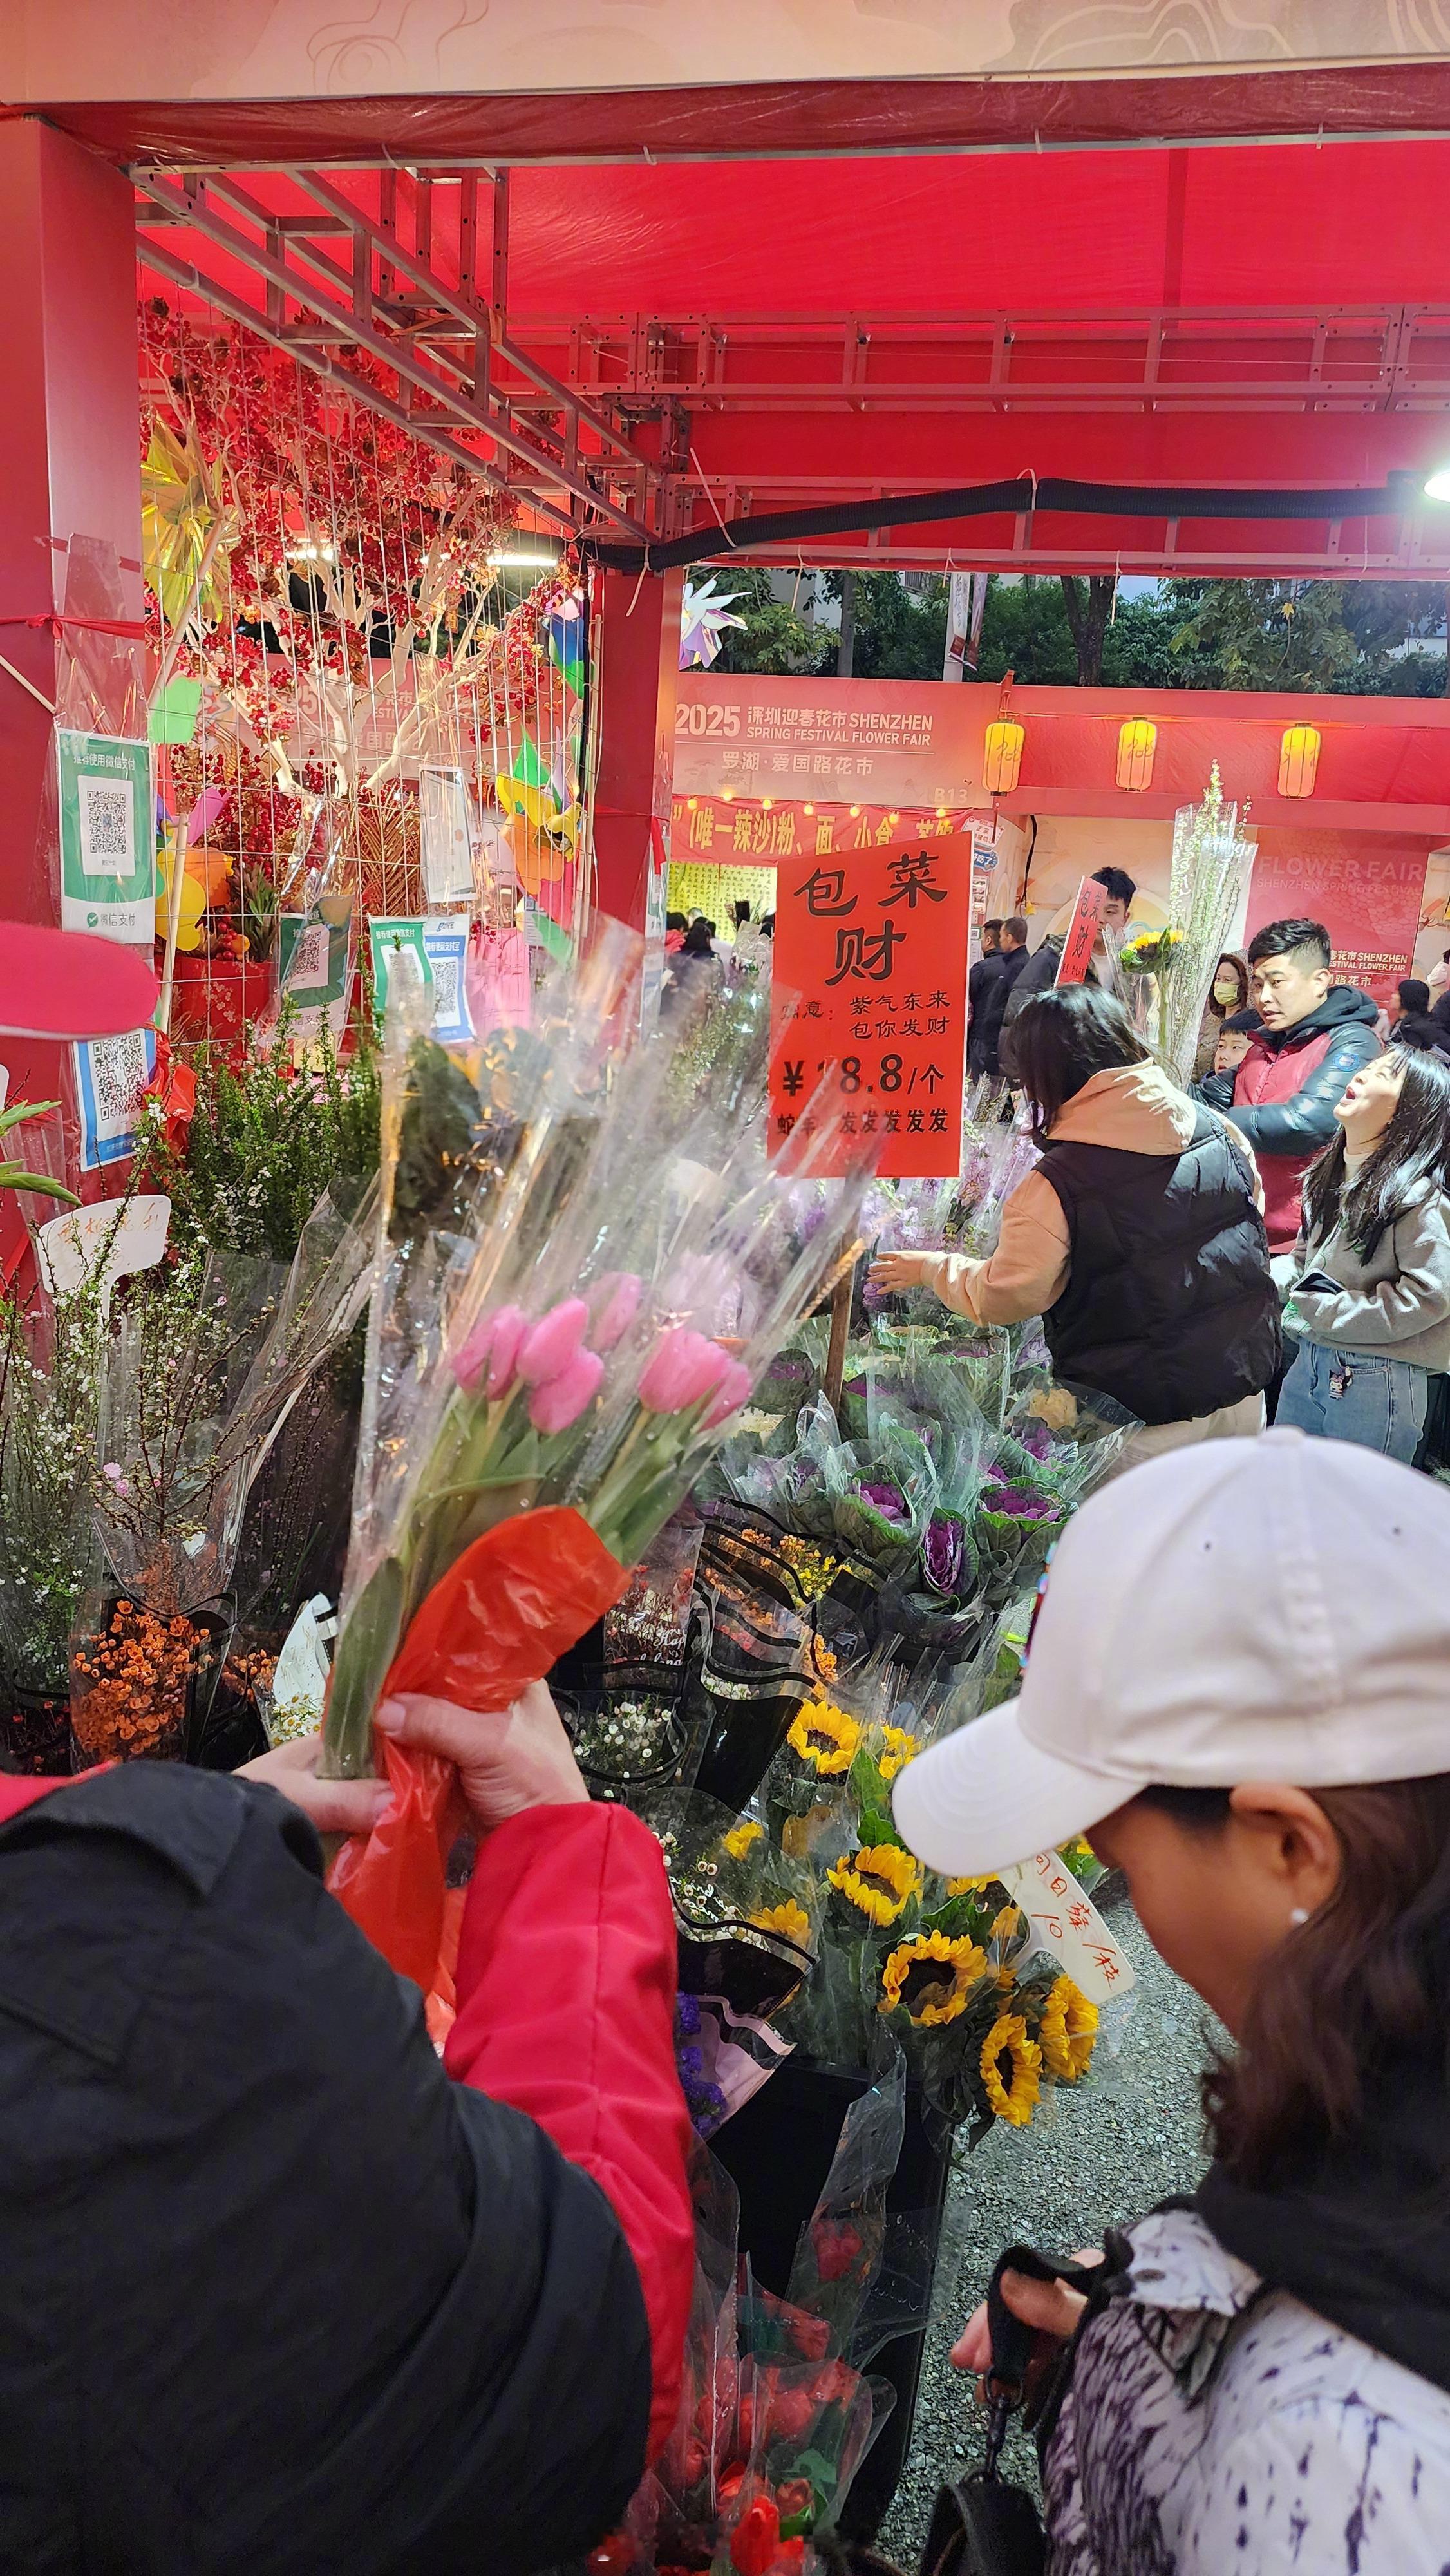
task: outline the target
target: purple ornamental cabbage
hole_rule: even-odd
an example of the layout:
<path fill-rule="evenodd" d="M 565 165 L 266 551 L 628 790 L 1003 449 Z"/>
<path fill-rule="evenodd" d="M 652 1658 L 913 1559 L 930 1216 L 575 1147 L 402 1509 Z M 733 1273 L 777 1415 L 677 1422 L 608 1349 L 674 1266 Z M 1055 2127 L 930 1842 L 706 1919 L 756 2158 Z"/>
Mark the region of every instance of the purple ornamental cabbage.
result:
<path fill-rule="evenodd" d="M 862 1499 L 868 1503 L 887 1521 L 898 1524 L 906 1524 L 910 1517 L 904 1496 L 900 1488 L 893 1481 L 862 1483 L 859 1489 Z"/>
<path fill-rule="evenodd" d="M 965 1538 L 964 1526 L 959 1516 L 952 1514 L 938 1514 L 933 1517 L 924 1538 L 922 1548 L 923 1569 L 929 1586 L 943 1595 L 955 1594 L 959 1587 L 962 1569 Z"/>
<path fill-rule="evenodd" d="M 1026 1489 L 999 1484 L 996 1492 L 989 1497 L 984 1496 L 984 1505 L 988 1510 L 1020 1520 L 1037 1521 L 1055 1520 L 1061 1517 L 1062 1509 L 1060 1502 L 1036 1494 Z"/>

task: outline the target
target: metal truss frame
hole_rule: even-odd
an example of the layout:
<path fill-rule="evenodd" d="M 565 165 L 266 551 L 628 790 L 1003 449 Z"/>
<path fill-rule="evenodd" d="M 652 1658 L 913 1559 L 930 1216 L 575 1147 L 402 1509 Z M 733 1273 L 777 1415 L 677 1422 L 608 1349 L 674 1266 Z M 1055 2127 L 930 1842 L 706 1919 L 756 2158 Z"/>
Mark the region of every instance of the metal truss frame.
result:
<path fill-rule="evenodd" d="M 295 357 L 534 511 L 565 537 L 602 525 L 639 543 L 677 529 L 680 477 L 672 459 L 648 453 L 608 402 L 574 392 L 517 343 L 506 328 L 508 173 L 467 173 L 461 181 L 459 278 L 451 283 L 430 266 L 433 180 L 422 176 L 402 191 L 396 170 L 378 173 L 378 212 L 373 213 L 312 170 L 287 171 L 290 204 L 277 212 L 229 174 L 171 176 L 136 170 L 140 261 Z M 367 353 L 397 380 L 395 399 L 355 374 L 345 363 L 348 349 Z M 261 289 L 256 302 L 236 281 L 240 270 Z M 478 270 L 486 261 L 488 294 L 480 296 Z M 180 251 L 165 237 L 184 234 Z"/>
<path fill-rule="evenodd" d="M 633 405 L 677 401 L 703 412 L 1222 413 L 1436 412 L 1450 410 L 1450 304 L 1377 306 L 1216 308 L 1161 307 L 1064 313 L 1001 310 L 967 314 L 701 317 L 624 315 L 608 321 L 516 316 L 515 329 L 581 397 Z"/>
<path fill-rule="evenodd" d="M 562 318 L 509 313 L 509 171 L 472 165 L 449 170 L 374 168 L 351 194 L 314 168 L 293 166 L 263 181 L 286 206 L 268 205 L 235 173 L 135 170 L 141 263 L 294 356 L 512 499 L 562 540 L 588 532 L 645 545 L 719 518 L 884 498 L 893 487 L 878 475 L 812 471 L 810 421 L 896 414 L 991 416 L 1450 413 L 1450 304 L 895 315 Z M 944 558 L 1003 572 L 1450 578 L 1450 521 L 1409 512 L 1389 546 L 1385 524 L 1320 521 L 1279 528 L 1074 521 L 1025 512 L 1009 524 L 977 522 L 946 546 L 943 527 L 902 526 L 812 540 L 812 559 L 866 567 L 939 568 Z M 693 421 L 800 420 L 790 455 L 760 472 L 700 471 L 691 452 Z M 800 566 L 801 548 L 790 543 L 751 546 L 750 561 Z M 355 372 L 350 352 L 373 358 L 397 386 L 391 394 Z M 434 256 L 440 187 L 447 186 L 446 276 Z"/>

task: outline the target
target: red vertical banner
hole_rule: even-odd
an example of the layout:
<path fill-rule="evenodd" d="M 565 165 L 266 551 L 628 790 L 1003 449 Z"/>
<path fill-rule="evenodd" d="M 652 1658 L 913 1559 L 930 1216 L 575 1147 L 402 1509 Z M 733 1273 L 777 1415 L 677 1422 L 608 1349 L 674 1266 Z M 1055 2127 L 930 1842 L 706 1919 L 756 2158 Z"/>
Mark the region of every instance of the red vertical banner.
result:
<path fill-rule="evenodd" d="M 1055 980 L 1057 986 L 1085 982 L 1108 902 L 1107 889 L 1093 878 L 1084 878 L 1080 884 Z"/>
<path fill-rule="evenodd" d="M 771 1081 L 771 1138 L 778 1151 L 809 1112 L 810 1096 L 833 1061 L 842 1104 L 842 1169 L 858 1135 L 880 1137 L 879 1172 L 888 1177 L 953 1177 L 960 1167 L 973 840 L 969 835 L 944 839 L 912 837 L 831 857 L 803 857 L 778 867 Z"/>

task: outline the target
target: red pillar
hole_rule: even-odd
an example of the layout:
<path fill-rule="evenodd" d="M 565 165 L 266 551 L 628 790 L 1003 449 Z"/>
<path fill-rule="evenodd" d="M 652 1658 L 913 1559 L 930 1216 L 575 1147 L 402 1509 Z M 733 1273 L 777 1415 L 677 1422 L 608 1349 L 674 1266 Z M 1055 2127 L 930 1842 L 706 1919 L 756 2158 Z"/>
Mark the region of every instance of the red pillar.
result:
<path fill-rule="evenodd" d="M 594 685 L 597 693 L 599 745 L 594 820 L 597 901 L 600 909 L 636 929 L 645 929 L 650 896 L 662 914 L 662 867 L 668 861 L 683 573 L 635 575 L 605 570 L 598 579 Z"/>
<path fill-rule="evenodd" d="M 74 535 L 109 541 L 121 560 L 124 617 L 142 616 L 135 237 L 132 192 L 125 176 L 34 117 L 0 123 L 0 237 L 6 244 L 5 377 L 0 406 L 0 620 L 21 619 L 62 606 L 68 558 L 62 548 Z M 0 669 L 0 919 L 58 920 L 58 853 L 39 839 L 52 736 L 52 717 L 8 672 Z M 56 697 L 57 649 L 49 630 L 9 622 L 0 627 L 0 653 L 50 701 Z M 0 1054 L 9 1070 L 11 1098 L 56 1096 L 61 1050 L 37 1041 L 5 1039 Z"/>

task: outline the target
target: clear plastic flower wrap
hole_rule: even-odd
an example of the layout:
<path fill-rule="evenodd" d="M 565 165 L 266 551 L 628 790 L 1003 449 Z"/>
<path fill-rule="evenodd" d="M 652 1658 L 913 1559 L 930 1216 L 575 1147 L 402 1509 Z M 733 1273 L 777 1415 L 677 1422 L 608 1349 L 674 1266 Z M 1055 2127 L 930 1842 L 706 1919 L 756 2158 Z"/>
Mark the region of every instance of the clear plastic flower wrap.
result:
<path fill-rule="evenodd" d="M 683 2399 L 675 2432 L 654 2471 L 642 2483 L 619 2526 L 590 2557 L 591 2576 L 665 2576 L 665 2570 L 720 2571 L 720 2576 L 810 2576 L 827 2562 L 814 2544 L 836 2528 L 860 2468 L 895 2401 L 890 2384 L 864 2376 L 864 2364 L 883 2336 L 925 2326 L 930 2282 L 924 2263 L 896 2260 L 884 2203 L 901 2152 L 905 2085 L 899 2057 L 889 2056 L 882 2075 L 849 2109 L 786 2293 L 772 2293 L 738 2260 L 734 2187 L 704 2153 L 696 2182 L 697 2268 Z"/>
<path fill-rule="evenodd" d="M 721 1466 L 730 1491 L 743 1503 L 774 1513 L 796 1532 L 831 1543 L 862 1560 L 882 1580 L 902 1571 L 913 1561 L 936 1506 L 938 1475 L 927 1440 L 903 1411 L 881 1407 L 861 1439 L 843 1439 L 835 1411 L 823 1393 L 799 1414 L 794 1449 L 777 1459 L 741 1446 Z"/>
<path fill-rule="evenodd" d="M 992 1445 L 974 1520 L 984 1598 L 994 1606 L 1037 1578 L 1066 1520 L 1108 1473 L 1139 1420 L 1100 1392 L 1056 1382 L 1031 1368 L 1009 1406 L 1003 1430 Z"/>
<path fill-rule="evenodd" d="M 374 1194 L 344 1210 L 326 1193 L 306 1223 L 291 1267 L 215 1255 L 143 1275 L 132 1284 L 116 1330 L 105 1350 L 99 1441 L 102 1464 L 96 1515 L 99 1541 L 119 1589 L 162 1617 L 188 1616 L 227 1592 L 249 1490 L 287 1413 L 314 1372 L 350 1332 L 366 1299 L 372 1263 Z"/>
<path fill-rule="evenodd" d="M 329 1768 L 353 1776 L 370 1767 L 373 1713 L 383 1692 L 433 1691 L 481 1710 L 502 1710 L 623 1594 L 632 1567 L 695 1481 L 769 1360 L 819 1293 L 853 1228 L 860 1182 L 838 1186 L 836 1224 L 781 1244 L 780 1195 L 835 1150 L 831 1115 L 820 1113 L 789 1177 L 766 1169 L 759 1121 L 733 1126 L 714 1109 L 671 1113 L 668 1050 L 656 1046 L 610 1055 L 607 1083 L 582 1086 L 566 1032 L 527 1103 L 478 1097 L 479 1121 L 499 1131 L 510 1116 L 525 1129 L 475 1207 L 472 1226 L 381 1264 L 370 1326 L 368 1405 L 343 1615 L 325 1733 Z M 450 1773 L 386 1744 L 397 1811 L 367 1842 L 346 1846 L 333 1871 L 335 1891 L 396 1965 L 426 1984 L 436 1957 L 444 1856 L 451 1836 Z M 395 1051 L 385 1072 L 385 1167 L 403 1123 L 388 1108 L 399 1078 Z"/>

